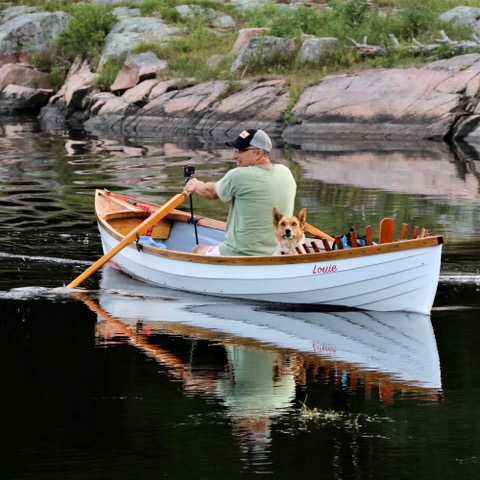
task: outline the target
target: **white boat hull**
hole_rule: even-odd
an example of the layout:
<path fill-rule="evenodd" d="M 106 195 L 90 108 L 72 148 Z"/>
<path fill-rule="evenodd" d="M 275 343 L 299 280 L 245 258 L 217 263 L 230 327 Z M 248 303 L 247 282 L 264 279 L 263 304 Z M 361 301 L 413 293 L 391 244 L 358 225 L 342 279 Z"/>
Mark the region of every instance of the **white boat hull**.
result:
<path fill-rule="evenodd" d="M 429 314 L 435 297 L 440 269 L 441 245 L 426 248 L 331 260 L 292 264 L 248 265 L 197 263 L 164 256 L 150 254 L 148 247 L 139 252 L 135 245 L 130 245 L 116 255 L 113 260 L 121 270 L 135 278 L 157 285 L 198 293 L 263 301 L 300 304 L 301 303 L 338 306 L 377 311 L 407 311 Z M 100 226 L 103 248 L 106 253 L 118 244 L 118 240 Z"/>

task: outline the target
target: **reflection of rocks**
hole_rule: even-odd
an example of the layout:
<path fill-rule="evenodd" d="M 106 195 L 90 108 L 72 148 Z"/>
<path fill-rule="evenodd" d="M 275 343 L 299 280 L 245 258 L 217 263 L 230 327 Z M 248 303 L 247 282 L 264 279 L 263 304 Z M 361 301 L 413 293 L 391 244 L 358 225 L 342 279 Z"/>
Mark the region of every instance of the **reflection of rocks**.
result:
<path fill-rule="evenodd" d="M 293 160 L 301 166 L 306 177 L 331 184 L 355 185 L 362 188 L 381 189 L 411 194 L 421 194 L 460 197 L 465 197 L 478 202 L 480 198 L 479 186 L 480 170 L 480 162 L 477 155 L 472 157 L 474 149 L 463 150 L 458 146 L 456 147 L 457 161 L 452 161 L 452 153 L 443 143 L 431 142 L 419 142 L 410 146 L 407 142 L 400 143 L 382 144 L 375 142 L 352 143 L 347 150 L 344 145 L 334 146 L 327 145 L 320 155 L 317 151 L 294 151 Z"/>

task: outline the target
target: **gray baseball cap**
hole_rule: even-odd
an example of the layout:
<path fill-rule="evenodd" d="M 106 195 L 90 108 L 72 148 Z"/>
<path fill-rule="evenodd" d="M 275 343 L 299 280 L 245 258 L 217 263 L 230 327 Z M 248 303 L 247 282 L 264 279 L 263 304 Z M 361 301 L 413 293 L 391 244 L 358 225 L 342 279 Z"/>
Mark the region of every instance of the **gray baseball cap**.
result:
<path fill-rule="evenodd" d="M 263 130 L 257 129 L 243 130 L 236 139 L 226 142 L 226 145 L 239 150 L 244 150 L 251 146 L 258 148 L 266 152 L 270 152 L 272 148 L 272 143 L 269 137 Z"/>

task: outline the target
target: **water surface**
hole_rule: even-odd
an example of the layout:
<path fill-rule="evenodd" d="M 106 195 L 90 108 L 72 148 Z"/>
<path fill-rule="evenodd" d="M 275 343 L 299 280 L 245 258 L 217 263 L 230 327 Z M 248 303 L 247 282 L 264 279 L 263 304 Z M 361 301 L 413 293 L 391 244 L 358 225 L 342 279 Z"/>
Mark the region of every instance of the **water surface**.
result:
<path fill-rule="evenodd" d="M 3 393 L 1 397 L 0 476 L 6 479 L 198 478 L 203 479 L 255 477 L 349 479 L 476 478 L 480 453 L 478 319 L 480 278 L 479 267 L 479 153 L 472 146 L 449 147 L 439 143 L 292 145 L 274 151 L 275 159 L 291 167 L 298 184 L 297 209 L 307 207 L 309 221 L 328 233 L 339 234 L 354 225 L 358 232 L 371 223 L 375 232 L 382 217 L 393 216 L 398 231 L 402 222 L 428 228 L 446 239 L 439 288 L 431 316 L 394 313 L 314 312 L 192 295 L 147 286 L 128 278 L 108 266 L 87 280 L 78 294 L 50 289 L 67 284 L 102 255 L 93 209 L 94 188 L 104 188 L 163 203 L 183 188 L 183 164 L 195 164 L 199 178 L 217 180 L 233 165 L 229 151 L 213 139 L 97 139 L 80 132 L 43 132 L 34 120 L 6 121 L 0 127 L 0 332 Z M 225 218 L 226 206 L 194 197 L 194 209 L 200 214 Z"/>

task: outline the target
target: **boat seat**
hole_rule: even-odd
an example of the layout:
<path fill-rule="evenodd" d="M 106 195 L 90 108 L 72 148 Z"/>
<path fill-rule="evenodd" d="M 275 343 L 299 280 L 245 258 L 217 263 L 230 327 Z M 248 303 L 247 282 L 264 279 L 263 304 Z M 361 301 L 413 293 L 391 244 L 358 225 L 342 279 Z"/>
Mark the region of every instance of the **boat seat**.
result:
<path fill-rule="evenodd" d="M 157 223 L 154 228 L 151 235 L 154 239 L 166 240 L 169 237 L 172 223 L 170 220 L 164 218 Z"/>

